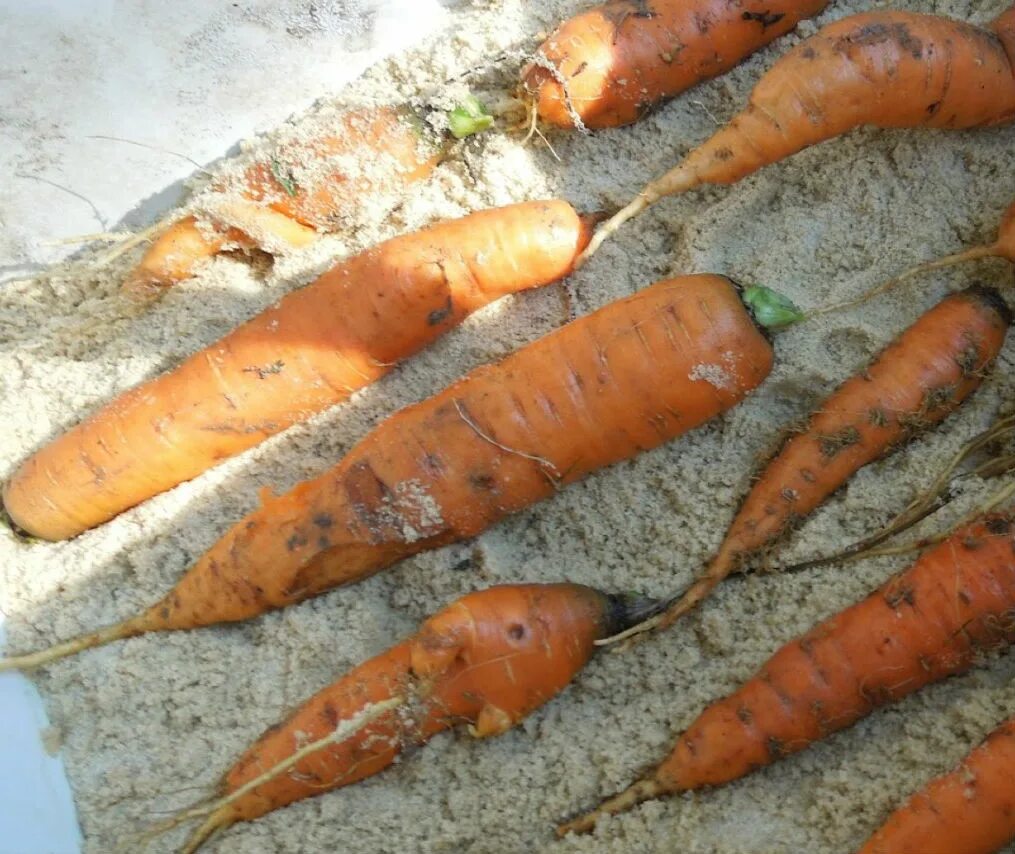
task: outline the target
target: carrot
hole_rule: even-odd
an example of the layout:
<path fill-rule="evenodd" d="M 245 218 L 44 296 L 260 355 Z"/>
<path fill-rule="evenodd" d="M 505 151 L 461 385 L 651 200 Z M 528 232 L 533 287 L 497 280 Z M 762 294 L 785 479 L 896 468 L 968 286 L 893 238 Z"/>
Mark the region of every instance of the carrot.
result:
<path fill-rule="evenodd" d="M 439 732 L 465 722 L 473 738 L 501 735 L 564 689 L 595 652 L 594 640 L 624 627 L 653 602 L 646 600 L 629 602 L 574 583 L 500 585 L 466 595 L 427 619 L 416 634 L 359 666 L 306 701 L 281 724 L 271 727 L 241 756 L 223 778 L 220 799 L 183 813 L 158 829 L 167 829 L 191 817 L 207 816 L 183 850 L 194 852 L 210 835 L 240 821 L 250 821 L 293 802 L 360 781 L 388 767 L 405 748 L 422 744 Z M 365 710 L 380 707 L 381 714 L 346 737 L 332 735 Z"/>
<path fill-rule="evenodd" d="M 265 158 L 258 159 L 239 175 L 216 182 L 206 200 L 212 205 L 173 224 L 155 240 L 123 287 L 132 293 L 150 295 L 193 275 L 199 263 L 229 248 L 260 248 L 274 252 L 310 245 L 321 231 L 333 231 L 365 197 L 374 205 L 387 196 L 393 202 L 413 184 L 427 178 L 450 149 L 450 138 L 461 138 L 486 128 L 493 120 L 473 97 L 452 111 L 444 121 L 448 128 L 441 131 L 409 106 L 353 109 L 343 114 L 335 126 L 311 140 L 296 139 L 279 145 Z"/>
<path fill-rule="evenodd" d="M 721 276 L 701 275 L 663 281 L 567 325 L 495 364 L 481 367 L 437 395 L 390 416 L 349 451 L 337 467 L 277 498 L 265 493 L 262 506 L 237 523 L 197 561 L 168 595 L 137 617 L 39 653 L 0 661 L 0 669 L 35 666 L 112 640 L 151 631 L 183 629 L 245 619 L 365 577 L 413 554 L 476 535 L 506 516 L 529 506 L 597 469 L 651 449 L 702 424 L 740 401 L 769 374 L 773 349 L 749 316 L 732 284 Z"/>
<path fill-rule="evenodd" d="M 757 82 L 746 109 L 664 175 L 647 185 L 636 198 L 601 226 L 579 263 L 584 262 L 611 233 L 657 200 L 707 184 L 731 184 L 802 149 L 864 125 L 886 128 L 919 127 L 962 129 L 994 125 L 1015 119 L 1015 6 L 986 28 L 928 14 L 882 10 L 850 16 L 827 26 L 789 51 Z"/>
<path fill-rule="evenodd" d="M 1015 837 L 1015 796 L 1010 782 L 1015 771 L 1015 718 L 1011 718 L 994 731 L 951 772 L 932 781 L 897 810 L 860 850 L 859 854 L 927 854 L 934 851 L 946 851 L 950 854 L 989 854 L 999 850 Z"/>
<path fill-rule="evenodd" d="M 776 38 L 792 30 L 802 20 L 822 12 L 829 0 L 774 0 L 731 3 L 726 0 L 613 0 L 588 10 L 563 23 L 538 49 L 534 58 L 522 71 L 522 82 L 529 95 L 535 98 L 540 119 L 561 127 L 598 128 L 615 127 L 635 122 L 655 105 L 728 70 Z"/>
<path fill-rule="evenodd" d="M 985 370 L 1000 353 L 1012 314 L 996 290 L 974 286 L 942 300 L 900 335 L 866 370 L 844 383 L 815 410 L 804 430 L 790 436 L 754 482 L 713 559 L 699 578 L 670 607 L 645 624 L 628 630 L 630 634 L 666 627 L 698 605 L 724 579 L 781 538 L 797 522 L 808 515 L 861 468 L 949 415 L 981 384 Z"/>
<path fill-rule="evenodd" d="M 609 798 L 596 810 L 561 826 L 558 833 L 589 831 L 603 815 L 622 812 L 649 798 L 727 783 L 853 724 L 880 706 L 897 701 L 928 684 L 969 669 L 984 652 L 1014 642 L 1015 638 L 1015 511 L 981 517 L 920 558 L 864 600 L 825 621 L 782 648 L 738 691 L 708 707 L 679 738 L 673 751 L 659 766 L 619 795 Z"/>
<path fill-rule="evenodd" d="M 856 307 L 914 277 L 924 273 L 949 267 L 969 261 L 991 257 L 1001 258 L 1015 265 L 1015 202 L 1002 215 L 997 239 L 993 243 L 972 247 L 963 251 L 917 265 L 882 283 L 856 298 L 826 306 L 811 312 L 812 315 L 828 313 Z"/>
<path fill-rule="evenodd" d="M 567 275 L 588 236 L 587 223 L 564 201 L 524 203 L 485 211 L 387 241 L 337 265 L 312 284 L 293 293 L 171 371 L 130 390 L 34 454 L 14 474 L 4 488 L 3 503 L 15 524 L 37 537 L 53 540 L 74 536 L 329 407 L 388 373 L 394 364 L 421 349 L 476 310 L 507 294 L 546 284 Z"/>

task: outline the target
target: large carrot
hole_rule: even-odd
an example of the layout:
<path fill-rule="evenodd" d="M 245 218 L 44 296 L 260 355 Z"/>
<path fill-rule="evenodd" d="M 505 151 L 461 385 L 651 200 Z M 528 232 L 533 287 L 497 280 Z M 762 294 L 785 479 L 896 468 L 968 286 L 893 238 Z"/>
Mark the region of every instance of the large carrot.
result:
<path fill-rule="evenodd" d="M 641 780 L 588 814 L 559 827 L 559 833 L 590 830 L 602 815 L 622 812 L 649 798 L 726 783 L 792 753 L 833 732 L 844 729 L 882 705 L 899 700 L 926 685 L 970 668 L 983 652 L 1015 641 L 1015 511 L 983 517 L 963 528 L 861 602 L 823 622 L 798 639 L 786 644 L 740 690 L 708 707 L 680 737 L 670 756 Z"/>
<path fill-rule="evenodd" d="M 336 403 L 388 373 L 396 363 L 429 344 L 479 308 L 507 294 L 546 284 L 567 275 L 588 237 L 587 224 L 566 202 L 552 201 L 524 203 L 478 213 L 388 241 L 337 265 L 314 283 L 291 294 L 172 371 L 132 389 L 34 454 L 15 472 L 3 491 L 4 506 L 16 524 L 35 536 L 53 540 L 73 536 L 189 478 Z"/>
<path fill-rule="evenodd" d="M 192 276 L 200 262 L 228 248 L 260 248 L 271 251 L 308 245 L 323 231 L 330 231 L 354 218 L 367 199 L 374 207 L 387 199 L 392 206 L 411 185 L 426 178 L 450 149 L 449 141 L 483 130 L 493 120 L 473 98 L 444 117 L 442 129 L 408 106 L 350 109 L 316 138 L 285 141 L 237 175 L 215 181 L 198 214 L 183 218 L 157 236 L 124 286 L 133 292 L 152 292 Z"/>
<path fill-rule="evenodd" d="M 731 4 L 728 0 L 612 0 L 581 13 L 560 25 L 540 47 L 534 58 L 522 71 L 523 85 L 536 100 L 538 114 L 543 120 L 562 127 L 612 128 L 636 121 L 655 105 L 728 70 L 776 38 L 792 30 L 800 21 L 822 11 L 829 0 L 748 0 Z"/>
<path fill-rule="evenodd" d="M 897 810 L 860 850 L 859 854 L 929 854 L 939 850 L 951 854 L 990 854 L 999 850 L 1015 837 L 1015 795 L 1011 783 L 1015 770 L 1015 718 L 1011 718 L 994 731 L 951 772 L 932 781 Z"/>
<path fill-rule="evenodd" d="M 482 738 L 502 734 L 564 689 L 591 658 L 595 640 L 627 626 L 650 601 L 628 602 L 581 585 L 563 583 L 498 586 L 464 596 L 425 621 L 415 635 L 357 667 L 309 699 L 285 721 L 268 729 L 239 759 L 223 778 L 220 800 L 181 816 L 208 815 L 184 850 L 192 852 L 213 833 L 237 822 L 253 820 L 287 804 L 362 780 L 390 766 L 400 752 L 458 724 L 468 724 L 471 736 Z M 365 710 L 379 705 L 384 713 L 338 742 L 333 737 L 336 727 Z"/>
<path fill-rule="evenodd" d="M 723 579 L 781 538 L 793 525 L 813 511 L 858 470 L 944 418 L 981 384 L 985 371 L 1001 350 L 1012 315 L 1000 295 L 991 288 L 973 287 L 945 298 L 908 328 L 861 373 L 849 380 L 818 406 L 803 431 L 792 434 L 754 482 L 718 550 L 701 576 L 663 613 L 630 632 L 639 632 L 654 627 L 664 628 L 697 606 Z"/>
<path fill-rule="evenodd" d="M 981 127 L 1010 121 L 1015 115 L 1015 11 L 1012 7 L 987 29 L 929 14 L 882 10 L 851 16 L 827 26 L 791 50 L 770 69 L 755 86 L 746 109 L 662 177 L 648 184 L 636 198 L 601 226 L 582 258 L 590 257 L 606 237 L 657 200 L 707 184 L 730 184 L 807 147 L 867 124 L 883 128 L 922 127 L 953 129 Z"/>
<path fill-rule="evenodd" d="M 769 374 L 773 349 L 750 317 L 732 283 L 720 276 L 702 275 L 664 281 L 573 322 L 497 363 L 479 368 L 438 395 L 394 414 L 361 440 L 335 468 L 279 497 L 265 496 L 263 505 L 238 522 L 197 562 L 165 598 L 137 617 L 36 654 L 0 661 L 0 669 L 33 666 L 112 640 L 151 631 L 181 629 L 245 619 L 365 577 L 413 554 L 476 535 L 509 514 L 529 506 L 595 470 L 657 446 L 696 427 L 739 402 Z"/>

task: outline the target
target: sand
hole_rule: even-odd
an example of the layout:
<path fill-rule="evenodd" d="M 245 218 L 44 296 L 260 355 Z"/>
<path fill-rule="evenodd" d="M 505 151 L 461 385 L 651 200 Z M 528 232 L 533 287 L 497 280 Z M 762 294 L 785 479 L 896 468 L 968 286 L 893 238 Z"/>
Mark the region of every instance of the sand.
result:
<path fill-rule="evenodd" d="M 825 317 L 779 335 L 774 375 L 747 402 L 705 429 L 588 479 L 469 542 L 419 556 L 365 582 L 238 626 L 135 639 L 35 673 L 75 791 L 87 852 L 107 852 L 117 840 L 209 792 L 223 770 L 262 729 L 353 664 L 389 646 L 440 606 L 466 591 L 498 582 L 568 580 L 658 596 L 686 583 L 719 541 L 757 458 L 771 448 L 779 433 L 948 290 L 972 281 L 1010 285 L 1011 269 L 994 260 L 931 276 L 862 309 Z M 896 802 L 929 777 L 948 768 L 1015 707 L 1015 657 L 1000 655 L 964 677 L 933 686 L 806 751 L 720 790 L 650 803 L 581 839 L 553 840 L 552 823 L 636 778 L 709 701 L 736 687 L 780 644 L 854 600 L 908 562 L 900 556 L 782 576 L 774 573 L 730 582 L 685 622 L 625 655 L 603 654 L 559 697 L 504 737 L 476 744 L 463 732 L 441 735 L 377 778 L 229 830 L 210 847 L 217 852 L 722 852 L 845 852 L 855 849 Z M 103 273 L 6 286 L 0 294 L 1 477 L 34 448 L 117 392 L 173 364 L 327 266 L 329 259 L 433 220 L 515 200 L 562 195 L 583 209 L 613 208 L 731 115 L 778 53 L 821 24 L 873 4 L 838 1 L 821 17 L 716 82 L 705 84 L 629 129 L 586 136 L 553 134 L 558 163 L 545 146 L 496 135 L 466 144 L 391 216 L 270 266 L 224 257 L 141 316 L 82 333 L 67 328 L 120 311 L 116 290 L 130 257 Z M 966 133 L 863 131 L 803 153 L 728 190 L 717 189 L 662 203 L 628 227 L 567 284 L 580 314 L 671 273 L 713 271 L 778 288 L 805 308 L 858 293 L 907 264 L 992 239 L 1000 214 L 1015 195 L 1015 127 Z M 1 532 L 2 600 L 12 650 L 29 649 L 126 616 L 161 596 L 192 560 L 254 502 L 260 485 L 283 489 L 322 470 L 391 410 L 434 393 L 459 375 L 556 327 L 566 319 L 559 286 L 498 302 L 349 402 L 66 544 L 24 544 Z M 889 519 L 967 438 L 986 426 L 1013 394 L 1015 346 L 1009 340 L 997 373 L 955 417 L 899 453 L 862 471 L 791 538 L 775 563 L 835 549 Z M 347 92 L 348 99 L 405 98 L 505 50 L 522 53 L 582 2 L 508 0 L 457 6 L 447 31 L 421 48 L 374 68 Z M 943 0 L 902 5 L 984 22 L 1006 7 L 1002 0 Z M 921 530 L 943 527 L 986 490 L 974 484 L 956 505 L 932 518 Z M 510 57 L 481 81 L 488 89 L 509 82 L 518 62 Z M 150 850 L 173 851 L 179 832 Z"/>

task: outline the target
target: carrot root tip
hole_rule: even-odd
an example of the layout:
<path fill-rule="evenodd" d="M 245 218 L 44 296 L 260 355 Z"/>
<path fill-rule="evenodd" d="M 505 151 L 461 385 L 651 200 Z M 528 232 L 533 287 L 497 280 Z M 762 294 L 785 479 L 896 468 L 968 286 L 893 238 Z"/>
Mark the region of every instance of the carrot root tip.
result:
<path fill-rule="evenodd" d="M 655 778 L 639 780 L 620 793 L 604 801 L 594 810 L 558 826 L 556 830 L 558 837 L 563 837 L 571 833 L 586 833 L 592 831 L 602 816 L 613 815 L 627 811 L 642 802 L 659 797 L 667 792 L 667 788 Z"/>

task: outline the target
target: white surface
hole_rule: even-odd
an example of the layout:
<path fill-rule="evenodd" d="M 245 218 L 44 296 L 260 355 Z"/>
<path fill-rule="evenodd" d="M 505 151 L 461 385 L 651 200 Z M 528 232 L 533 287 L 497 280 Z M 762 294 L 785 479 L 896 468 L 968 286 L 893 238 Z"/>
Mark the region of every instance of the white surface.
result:
<path fill-rule="evenodd" d="M 144 225 L 175 204 L 181 193 L 180 182 L 196 170 L 191 160 L 203 164 L 225 155 L 239 140 L 272 127 L 319 98 L 328 96 L 384 55 L 423 38 L 441 23 L 443 11 L 438 0 L 247 0 L 235 3 L 180 0 L 172 4 L 133 0 L 0 0 L 0 245 L 0 283 L 71 254 L 77 247 L 53 243 L 69 236 Z M 36 691 L 24 677 L 6 673 L 0 681 L 0 854 L 65 854 L 79 849 L 77 824 L 62 764 L 45 753 L 39 736 L 47 721 Z M 118 137 L 138 145 L 100 137 Z"/>

